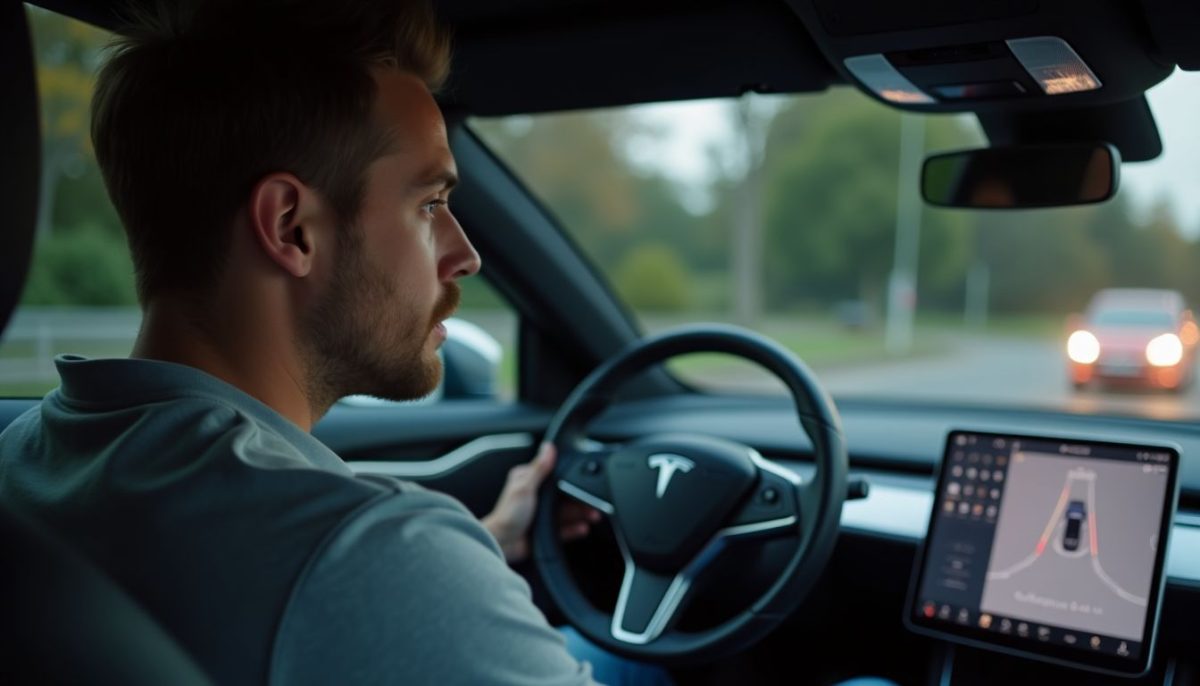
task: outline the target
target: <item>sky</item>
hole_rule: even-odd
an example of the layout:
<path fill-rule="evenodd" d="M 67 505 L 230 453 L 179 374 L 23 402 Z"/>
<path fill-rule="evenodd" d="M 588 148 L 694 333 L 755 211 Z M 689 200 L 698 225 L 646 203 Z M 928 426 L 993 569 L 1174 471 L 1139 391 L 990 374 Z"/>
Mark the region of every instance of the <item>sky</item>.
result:
<path fill-rule="evenodd" d="M 1147 93 L 1164 145 L 1164 153 L 1153 161 L 1123 164 L 1121 182 L 1130 192 L 1135 211 L 1146 211 L 1160 198 L 1167 198 L 1184 232 L 1191 236 L 1200 235 L 1200 73 L 1177 71 Z M 661 171 L 681 184 L 686 204 L 694 211 L 703 212 L 711 201 L 704 195 L 703 186 L 717 171 L 712 150 L 720 151 L 717 159 L 736 156 L 737 146 L 730 123 L 731 104 L 727 99 L 648 105 L 636 108 L 639 117 L 653 126 L 654 135 L 639 137 L 631 142 L 629 153 L 635 163 Z"/>
<path fill-rule="evenodd" d="M 1129 163 L 1122 166 L 1122 182 L 1137 193 L 1134 198 L 1148 206 L 1157 197 L 1166 195 L 1184 229 L 1192 236 L 1200 234 L 1200 73 L 1176 71 L 1173 75 L 1150 91 L 1148 97 L 1163 141 L 1164 153 L 1157 159 L 1143 163 Z"/>

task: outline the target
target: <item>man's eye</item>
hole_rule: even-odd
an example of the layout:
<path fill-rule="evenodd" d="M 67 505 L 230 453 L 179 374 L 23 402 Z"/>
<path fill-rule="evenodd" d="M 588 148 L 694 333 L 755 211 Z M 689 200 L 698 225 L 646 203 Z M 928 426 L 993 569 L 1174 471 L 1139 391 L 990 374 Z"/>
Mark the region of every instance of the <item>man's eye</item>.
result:
<path fill-rule="evenodd" d="M 439 207 L 447 205 L 447 201 L 443 199 L 436 199 L 425 203 L 422 207 L 423 210 L 431 214 L 433 214 Z"/>

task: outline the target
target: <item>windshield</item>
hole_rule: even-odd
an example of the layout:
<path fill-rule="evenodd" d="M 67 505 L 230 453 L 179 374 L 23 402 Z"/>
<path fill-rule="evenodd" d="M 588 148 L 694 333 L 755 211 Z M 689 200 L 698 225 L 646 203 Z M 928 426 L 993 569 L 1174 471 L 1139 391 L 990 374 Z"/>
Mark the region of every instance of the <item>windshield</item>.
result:
<path fill-rule="evenodd" d="M 1091 324 L 1102 327 L 1122 327 L 1155 328 L 1171 329 L 1174 325 L 1174 320 L 1170 313 L 1151 311 L 1115 310 L 1101 310 L 1094 313 L 1090 320 Z"/>
<path fill-rule="evenodd" d="M 742 324 L 781 341 L 814 368 L 835 397 L 946 401 L 1144 415 L 1176 419 L 1200 417 L 1200 393 L 1191 385 L 1194 338 L 1164 350 L 1112 352 L 1091 334 L 1067 346 L 1094 294 L 1111 287 L 1175 290 L 1190 304 L 1200 300 L 1200 282 L 1192 276 L 1200 263 L 1200 174 L 1193 162 L 1200 154 L 1200 134 L 1192 119 L 1200 100 L 1200 75 L 1177 73 L 1148 94 L 1166 149 L 1157 161 L 1123 164 L 1121 192 L 1101 205 L 1033 211 L 975 211 L 932 208 L 919 200 L 917 175 L 925 153 L 986 144 L 973 115 L 903 115 L 845 87 L 815 95 L 765 96 L 475 120 L 470 125 L 528 185 L 584 250 L 648 333 L 686 322 L 710 321 Z M 783 387 L 744 363 L 696 355 L 673 363 L 672 372 L 697 388 L 775 393 Z M 1112 312 L 1103 316 L 1157 324 L 1163 315 L 1151 312 Z"/>

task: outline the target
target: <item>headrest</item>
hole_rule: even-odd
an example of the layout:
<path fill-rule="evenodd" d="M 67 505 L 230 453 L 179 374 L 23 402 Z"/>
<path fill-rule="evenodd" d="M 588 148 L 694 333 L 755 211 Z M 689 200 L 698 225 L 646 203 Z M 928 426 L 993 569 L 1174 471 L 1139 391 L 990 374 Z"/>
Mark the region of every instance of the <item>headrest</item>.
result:
<path fill-rule="evenodd" d="M 0 281 L 0 335 L 6 325 L 20 297 L 31 257 L 36 221 L 40 179 L 41 157 L 37 94 L 31 41 L 23 3 L 11 1 L 0 2 Z"/>

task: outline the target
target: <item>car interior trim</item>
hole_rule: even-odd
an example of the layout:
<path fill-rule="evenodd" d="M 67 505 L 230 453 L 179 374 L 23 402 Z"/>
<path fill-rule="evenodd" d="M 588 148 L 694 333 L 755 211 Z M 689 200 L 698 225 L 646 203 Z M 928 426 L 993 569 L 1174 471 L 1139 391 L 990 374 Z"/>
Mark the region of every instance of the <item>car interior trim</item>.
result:
<path fill-rule="evenodd" d="M 346 464 L 357 474 L 378 474 L 405 479 L 428 479 L 441 477 L 483 457 L 498 451 L 532 448 L 534 441 L 532 435 L 527 433 L 508 433 L 482 436 L 454 449 L 450 452 L 431 460 L 421 461 L 351 461 Z"/>
<path fill-rule="evenodd" d="M 718 535 L 723 536 L 728 538 L 732 537 L 745 536 L 787 528 L 794 526 L 798 520 L 794 515 L 785 517 L 748 524 L 733 526 L 719 530 Z"/>
<path fill-rule="evenodd" d="M 845 501 L 841 515 L 842 531 L 892 538 L 914 543 L 923 541 L 934 496 L 922 479 L 911 488 L 872 480 L 868 498 Z M 535 442 L 531 433 L 509 433 L 482 436 L 430 461 L 398 462 L 354 461 L 346 463 L 357 474 L 370 473 L 417 480 L 438 478 L 496 451 L 531 448 Z M 1179 511 L 1176 515 L 1167 562 L 1168 584 L 1200 585 L 1200 514 Z M 802 479 L 792 467 L 767 459 L 755 450 L 749 449 L 756 466 L 800 484 Z M 612 505 L 561 480 L 557 487 L 566 494 L 607 514 L 612 514 Z M 730 535 L 744 535 L 792 525 L 792 522 L 748 531 L 721 531 Z M 746 526 L 761 527 L 769 521 Z"/>
<path fill-rule="evenodd" d="M 787 480 L 797 487 L 801 486 L 803 482 L 801 476 L 794 471 L 765 458 L 761 453 L 750 447 L 749 454 L 751 459 L 758 468 L 781 477 Z"/>
<path fill-rule="evenodd" d="M 608 515 L 614 514 L 615 510 L 612 504 L 597 497 L 583 490 L 564 480 L 560 480 L 557 485 L 560 490 L 570 496 Z"/>

